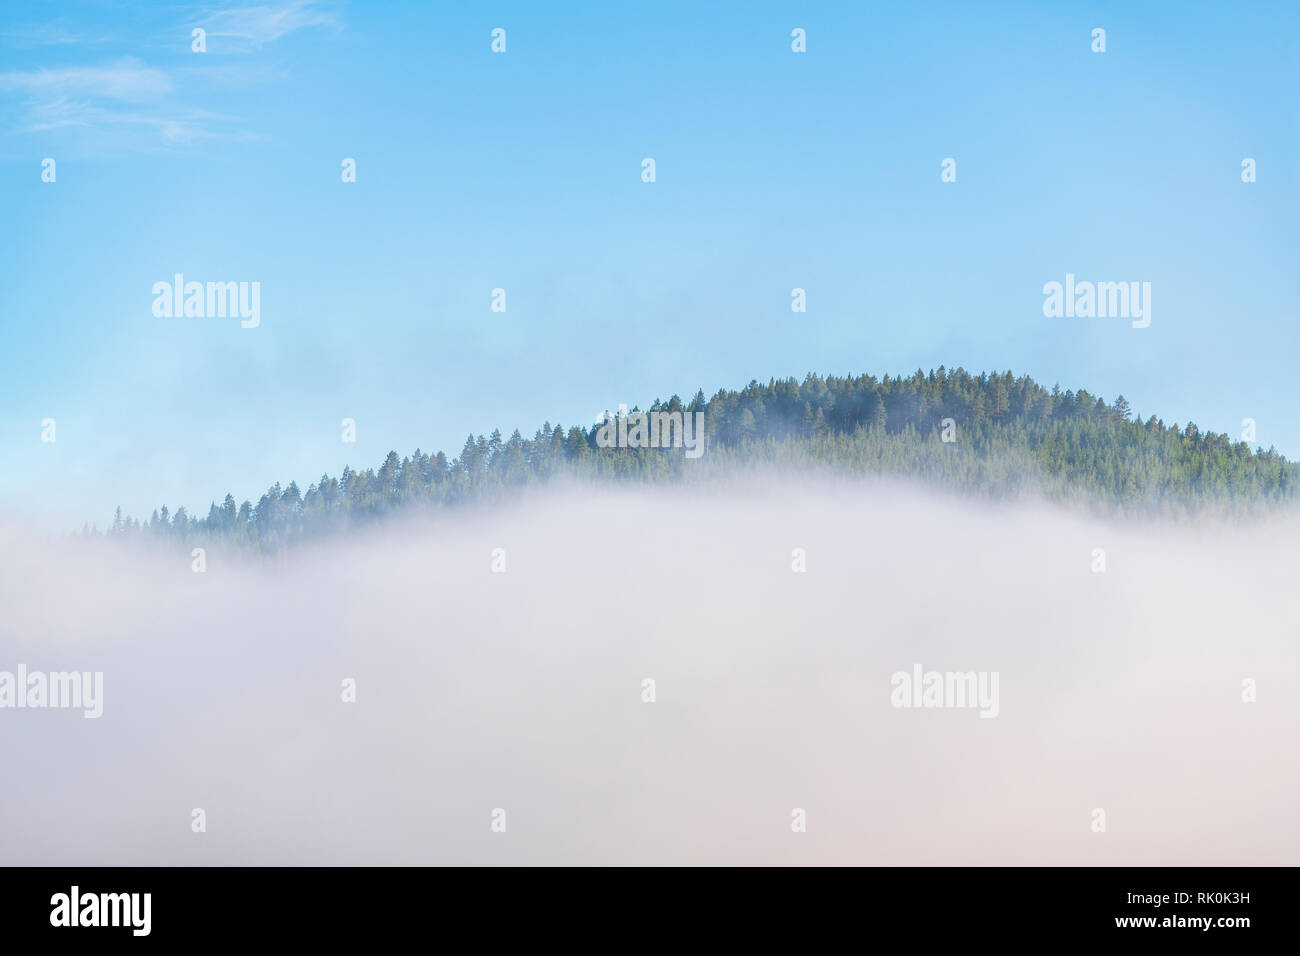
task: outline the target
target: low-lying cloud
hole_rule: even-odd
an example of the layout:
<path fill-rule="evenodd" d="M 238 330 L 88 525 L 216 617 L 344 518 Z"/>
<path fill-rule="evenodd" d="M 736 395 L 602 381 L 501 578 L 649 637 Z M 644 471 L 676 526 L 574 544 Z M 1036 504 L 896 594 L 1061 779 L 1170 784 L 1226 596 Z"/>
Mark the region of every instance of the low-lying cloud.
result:
<path fill-rule="evenodd" d="M 108 541 L 46 541 L 10 525 L 0 528 L 0 671 L 103 673 L 100 717 L 89 721 L 76 709 L 0 707 L 0 859 L 12 864 L 1295 864 L 1300 841 L 1292 809 L 1300 799 L 1294 737 L 1300 703 L 1295 634 L 1300 605 L 1292 580 L 1295 519 L 1245 525 L 1119 526 L 1032 506 L 985 507 L 875 482 L 770 481 L 730 487 L 542 490 L 512 505 L 412 516 L 259 560 L 211 549 L 199 574 L 188 553 L 134 550 Z M 897 706 L 895 674 L 984 674 L 982 705 Z M 191 829 L 201 807 L 207 831 Z"/>

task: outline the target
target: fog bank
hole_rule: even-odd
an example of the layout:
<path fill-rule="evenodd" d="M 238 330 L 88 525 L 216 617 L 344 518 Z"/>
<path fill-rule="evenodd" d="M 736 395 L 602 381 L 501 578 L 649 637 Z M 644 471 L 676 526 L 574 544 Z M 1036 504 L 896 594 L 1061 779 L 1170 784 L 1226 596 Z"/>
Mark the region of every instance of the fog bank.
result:
<path fill-rule="evenodd" d="M 729 487 L 541 490 L 515 505 L 405 518 L 261 560 L 210 549 L 198 574 L 188 553 L 135 551 L 110 542 L 50 541 L 0 522 L 0 672 L 103 672 L 102 716 L 88 720 L 79 709 L 0 707 L 0 862 L 8 864 L 1290 864 L 1300 863 L 1296 730 L 1300 723 L 1295 518 L 1246 525 L 1117 525 L 1040 507 L 978 505 L 876 482 L 756 481 Z M 890 678 L 919 664 L 925 671 L 997 673 L 997 717 L 966 707 L 893 707 Z M 207 832 L 192 832 L 192 809 L 204 809 Z M 806 832 L 792 832 L 794 809 L 806 812 Z M 342 700 L 343 680 L 355 680 L 356 702 Z M 1256 702 L 1242 702 L 1245 679 L 1255 681 Z M 491 829 L 496 808 L 505 810 L 505 833 Z M 1105 810 L 1105 832 L 1094 832 L 1094 809 Z"/>

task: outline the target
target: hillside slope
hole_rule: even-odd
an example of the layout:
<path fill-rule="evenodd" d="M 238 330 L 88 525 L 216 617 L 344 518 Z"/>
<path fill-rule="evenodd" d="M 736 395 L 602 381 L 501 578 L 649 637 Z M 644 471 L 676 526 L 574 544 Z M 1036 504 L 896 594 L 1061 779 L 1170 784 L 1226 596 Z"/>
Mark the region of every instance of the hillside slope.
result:
<path fill-rule="evenodd" d="M 273 485 L 256 504 L 229 496 L 201 519 L 180 508 L 172 515 L 165 506 L 144 523 L 118 514 L 109 535 L 147 535 L 187 540 L 221 538 L 261 548 L 375 516 L 410 503 L 443 505 L 487 497 L 559 476 L 596 480 L 695 481 L 758 468 L 826 468 L 907 478 L 988 498 L 1035 497 L 1128 513 L 1254 512 L 1297 500 L 1300 466 L 1274 451 L 1255 449 L 1226 435 L 1137 416 L 1121 395 L 1110 404 L 1084 390 L 1062 392 L 1008 372 L 975 374 L 942 368 L 905 377 L 819 377 L 752 382 L 740 391 L 721 390 L 711 398 L 656 400 L 646 411 L 702 415 L 706 444 L 691 458 L 679 447 L 602 447 L 601 425 L 564 427 L 546 423 L 529 440 L 520 434 L 468 437 L 458 456 L 390 453 L 381 467 L 358 472 L 347 466 L 337 480 L 325 474 L 303 492 L 295 482 Z"/>

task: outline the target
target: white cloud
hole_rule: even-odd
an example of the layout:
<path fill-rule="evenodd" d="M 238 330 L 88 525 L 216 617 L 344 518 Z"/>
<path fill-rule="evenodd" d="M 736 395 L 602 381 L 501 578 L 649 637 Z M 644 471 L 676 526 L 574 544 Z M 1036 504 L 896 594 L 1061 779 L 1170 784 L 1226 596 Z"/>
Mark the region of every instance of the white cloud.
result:
<path fill-rule="evenodd" d="M 104 66 L 84 67 L 43 68 L 27 72 L 0 72 L 0 90 L 23 93 L 33 98 L 47 101 L 76 97 L 136 102 L 159 98 L 171 92 L 174 85 L 166 72 L 144 65 L 134 58 L 126 58 Z"/>
<path fill-rule="evenodd" d="M 176 88 L 170 73 L 145 65 L 135 59 L 129 58 L 98 66 L 45 68 L 24 72 L 0 73 L 0 92 L 21 96 L 23 109 L 17 111 L 19 129 L 30 132 L 75 129 L 131 131 L 143 129 L 153 131 L 161 141 L 172 145 L 202 140 L 225 139 L 248 139 L 250 134 L 232 128 L 237 119 L 218 113 L 179 106 L 170 100 Z"/>
<path fill-rule="evenodd" d="M 311 27 L 336 25 L 337 20 L 333 12 L 322 8 L 312 0 L 297 0 L 291 3 L 233 8 L 213 13 L 199 23 L 211 37 L 229 37 L 244 40 L 255 46 L 270 43 L 298 30 Z"/>
<path fill-rule="evenodd" d="M 1281 513 L 1255 525 L 1112 523 L 1027 505 L 989 507 L 871 482 L 770 479 L 731 486 L 541 489 L 513 504 L 411 515 L 298 547 L 283 561 L 248 559 L 213 543 L 204 574 L 193 574 L 189 549 L 155 551 L 83 541 L 45 542 L 0 525 L 0 670 L 103 671 L 103 718 L 87 721 L 79 711 L 0 710 L 0 800 L 0 852 L 15 865 L 336 864 L 872 865 L 1289 865 L 1300 842 L 1300 774 L 1292 730 L 1300 724 L 1300 670 L 1295 665 L 1294 518 Z M 1000 714 L 893 708 L 891 675 L 918 662 L 930 670 L 1000 672 Z M 1090 571 L 1090 549 L 1104 544 L 1112 562 L 1104 575 Z M 508 809 L 509 837 L 489 832 L 489 812 Z M 190 833 L 188 811 L 208 808 L 210 832 Z M 1111 832 L 1092 834 L 1090 808 L 1106 808 Z M 791 833 L 791 808 L 808 808 L 808 832 Z M 507 573 L 489 570 L 493 547 L 508 549 Z M 1259 680 L 1259 702 L 1240 700 L 1244 677 Z M 807 573 L 792 572 L 791 548 L 807 549 Z M 342 702 L 342 679 L 357 679 L 357 704 Z M 657 702 L 642 703 L 643 678 L 656 679 Z"/>
<path fill-rule="evenodd" d="M 102 133 L 113 129 L 129 140 L 133 130 L 148 129 L 156 133 L 155 143 L 177 144 L 199 140 L 256 138 L 249 131 L 234 129 L 236 119 L 176 103 L 177 81 L 187 88 L 191 79 L 210 86 L 244 86 L 267 79 L 268 68 L 235 71 L 209 62 L 207 57 L 188 57 L 190 64 L 170 71 L 146 65 L 132 56 L 103 64 L 33 68 L 29 70 L 0 72 L 0 101 L 7 97 L 16 101 L 5 112 L 14 118 L 9 127 L 22 133 L 80 129 L 97 132 L 96 143 L 103 141 Z M 334 26 L 337 22 L 335 13 L 312 0 L 295 0 L 285 3 L 238 7 L 210 12 L 196 22 L 206 30 L 209 38 L 227 38 L 210 50 L 237 51 L 257 48 L 304 28 Z M 74 30 L 59 19 L 44 25 L 24 27 L 0 34 L 0 43 L 68 46 L 102 42 L 102 38 Z M 183 37 L 188 51 L 188 27 Z"/>
<path fill-rule="evenodd" d="M 60 18 L 48 23 L 20 26 L 0 32 L 0 40 L 17 47 L 56 46 L 78 46 L 114 42 L 118 38 L 113 34 L 92 34 L 69 27 L 65 18 Z"/>

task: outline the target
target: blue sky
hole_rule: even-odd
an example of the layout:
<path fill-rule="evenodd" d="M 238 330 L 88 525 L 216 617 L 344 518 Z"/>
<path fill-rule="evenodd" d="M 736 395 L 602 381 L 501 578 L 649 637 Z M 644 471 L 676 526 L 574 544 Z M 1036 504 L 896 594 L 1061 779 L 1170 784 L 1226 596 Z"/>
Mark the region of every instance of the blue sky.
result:
<path fill-rule="evenodd" d="M 458 452 L 467 433 L 592 421 L 600 409 L 808 372 L 893 374 L 942 365 L 1004 370 L 1130 402 L 1138 411 L 1239 436 L 1243 417 L 1257 420 L 1258 443 L 1300 457 L 1294 361 L 1300 350 L 1297 302 L 1300 6 L 1165 4 L 608 4 L 271 3 L 258 7 L 6 3 L 0 25 L 0 425 L 0 507 L 60 528 L 110 520 L 115 504 L 143 517 L 163 502 L 202 513 L 228 491 L 253 501 L 271 484 L 378 464 L 389 449 Z M 1152 322 L 1044 318 L 1042 286 L 1070 272 L 1084 280 L 1152 282 Z M 261 326 L 248 330 L 229 318 L 155 318 L 151 287 L 178 272 L 195 281 L 260 281 Z M 807 289 L 807 313 L 790 312 L 791 288 Z M 356 444 L 340 441 L 342 418 L 357 420 Z M 1241 182 L 1242 158 L 1256 159 L 1258 182 Z M 957 183 L 940 182 L 940 162 L 956 159 Z M 807 30 L 807 53 L 790 51 L 793 28 Z M 191 51 L 192 28 L 207 29 L 207 52 Z M 506 289 L 507 312 L 490 311 L 492 288 Z M 343 158 L 357 160 L 357 182 L 340 181 Z M 657 182 L 641 182 L 642 158 L 655 158 Z M 494 27 L 506 29 L 506 53 L 490 52 Z M 57 441 L 41 443 L 42 419 L 56 419 Z M 56 183 L 41 182 L 43 158 L 56 159 Z M 1106 29 L 1106 53 L 1091 51 L 1093 28 Z"/>

